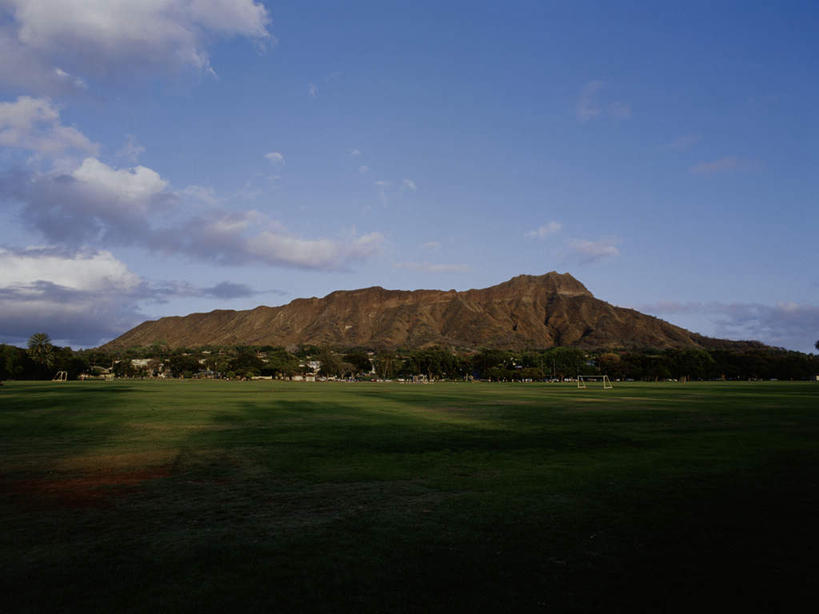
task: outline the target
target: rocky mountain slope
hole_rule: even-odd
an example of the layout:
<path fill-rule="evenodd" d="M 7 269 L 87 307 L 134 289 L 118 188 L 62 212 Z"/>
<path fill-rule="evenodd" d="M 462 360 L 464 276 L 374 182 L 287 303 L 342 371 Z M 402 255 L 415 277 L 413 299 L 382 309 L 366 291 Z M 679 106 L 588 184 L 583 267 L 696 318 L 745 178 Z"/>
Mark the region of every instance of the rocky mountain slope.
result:
<path fill-rule="evenodd" d="M 349 291 L 336 291 L 323 298 L 298 299 L 279 307 L 262 306 L 245 311 L 219 310 L 145 322 L 105 345 L 104 349 L 119 349 L 162 342 L 174 347 L 245 344 L 286 346 L 300 344 L 328 345 L 333 347 L 414 348 L 437 345 L 461 349 L 483 348 L 540 349 L 554 346 L 603 347 L 726 347 L 742 343 L 707 338 L 635 310 L 617 307 L 596 298 L 570 274 L 552 272 L 539 276 L 522 275 L 490 288 L 459 292 L 434 290 L 398 291 L 375 287 Z"/>

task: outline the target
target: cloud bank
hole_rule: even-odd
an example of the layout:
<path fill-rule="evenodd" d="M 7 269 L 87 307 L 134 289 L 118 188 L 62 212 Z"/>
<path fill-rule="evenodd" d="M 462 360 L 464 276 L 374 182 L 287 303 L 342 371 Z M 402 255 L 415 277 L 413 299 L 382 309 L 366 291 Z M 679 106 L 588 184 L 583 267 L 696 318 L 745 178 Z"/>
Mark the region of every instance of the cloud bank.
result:
<path fill-rule="evenodd" d="M 380 232 L 340 239 L 295 237 L 271 217 L 254 210 L 233 211 L 217 207 L 217 198 L 198 199 L 201 189 L 173 191 L 168 181 L 152 169 L 141 165 L 128 169 L 116 169 L 90 156 L 70 172 L 41 173 L 25 171 L 0 176 L 0 197 L 21 204 L 21 217 L 28 226 L 36 230 L 51 244 L 72 248 L 87 246 L 103 248 L 134 246 L 165 254 L 181 254 L 192 258 L 225 264 L 257 263 L 305 269 L 341 270 L 378 252 L 383 242 Z M 187 207 L 191 198 L 199 201 Z"/>
<path fill-rule="evenodd" d="M 767 305 L 756 303 L 684 302 L 662 302 L 638 307 L 639 310 L 658 315 L 690 314 L 703 316 L 714 325 L 714 336 L 742 340 L 758 340 L 770 345 L 789 348 L 809 352 L 813 350 L 813 345 L 819 336 L 819 305 L 801 304 L 790 302 L 781 302 L 774 305 Z"/>
<path fill-rule="evenodd" d="M 44 329 L 57 341 L 73 345 L 94 346 L 111 339 L 147 318 L 140 306 L 146 303 L 161 303 L 179 297 L 208 297 L 226 300 L 262 294 L 243 284 L 221 282 L 209 287 L 197 287 L 187 282 L 173 281 L 151 282 L 129 271 L 126 265 L 107 251 L 81 250 L 72 251 L 52 248 L 0 249 L 0 337 L 0 342 L 17 344 L 25 342 L 28 334 Z"/>

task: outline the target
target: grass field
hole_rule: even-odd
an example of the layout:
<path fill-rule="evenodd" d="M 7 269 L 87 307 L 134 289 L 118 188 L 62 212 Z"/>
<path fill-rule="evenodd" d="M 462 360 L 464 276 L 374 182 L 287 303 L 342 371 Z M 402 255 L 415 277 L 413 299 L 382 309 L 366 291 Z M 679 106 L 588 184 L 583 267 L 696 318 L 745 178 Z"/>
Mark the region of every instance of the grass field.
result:
<path fill-rule="evenodd" d="M 613 391 L 552 384 L 311 384 L 178 381 L 170 382 L 6 383 L 0 390 L 0 611 L 7 611 L 591 611 L 682 611 L 709 606 L 758 611 L 791 611 L 802 598 L 814 601 L 819 562 L 819 383 L 618 384 Z"/>

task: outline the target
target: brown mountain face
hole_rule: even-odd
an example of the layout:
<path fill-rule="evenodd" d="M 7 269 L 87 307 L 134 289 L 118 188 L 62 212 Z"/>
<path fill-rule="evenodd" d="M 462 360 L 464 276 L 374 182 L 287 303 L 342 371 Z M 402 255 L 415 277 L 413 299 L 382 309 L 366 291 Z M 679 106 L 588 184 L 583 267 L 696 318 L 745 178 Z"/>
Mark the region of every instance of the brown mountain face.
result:
<path fill-rule="evenodd" d="M 426 347 L 436 345 L 461 349 L 493 348 L 514 349 L 543 349 L 555 346 L 601 347 L 723 347 L 742 343 L 710 339 L 631 309 L 616 307 L 596 298 L 578 281 L 570 275 L 551 272 L 540 276 L 522 275 L 490 288 L 460 292 L 433 290 L 400 291 L 374 287 L 349 291 L 336 291 L 323 298 L 297 299 L 281 307 L 262 306 L 246 311 L 219 310 L 145 322 L 105 345 L 102 349 L 120 349 L 162 342 L 172 347 L 195 347 L 205 345 L 263 345 L 286 346 L 304 344 L 381 349 Z"/>

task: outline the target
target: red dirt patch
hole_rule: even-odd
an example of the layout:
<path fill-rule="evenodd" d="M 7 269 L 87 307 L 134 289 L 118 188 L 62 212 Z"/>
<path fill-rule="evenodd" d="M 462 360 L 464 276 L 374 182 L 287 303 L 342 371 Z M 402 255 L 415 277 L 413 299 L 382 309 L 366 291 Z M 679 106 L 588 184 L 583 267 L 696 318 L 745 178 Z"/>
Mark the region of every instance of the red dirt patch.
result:
<path fill-rule="evenodd" d="M 44 506 L 51 507 L 55 505 L 71 508 L 103 507 L 110 504 L 113 499 L 125 495 L 147 481 L 167 477 L 171 470 L 163 467 L 138 471 L 110 472 L 84 475 L 80 477 L 68 477 L 64 479 L 41 479 L 5 481 L 0 483 L 0 493 L 21 499 L 24 505 L 38 507 Z"/>

